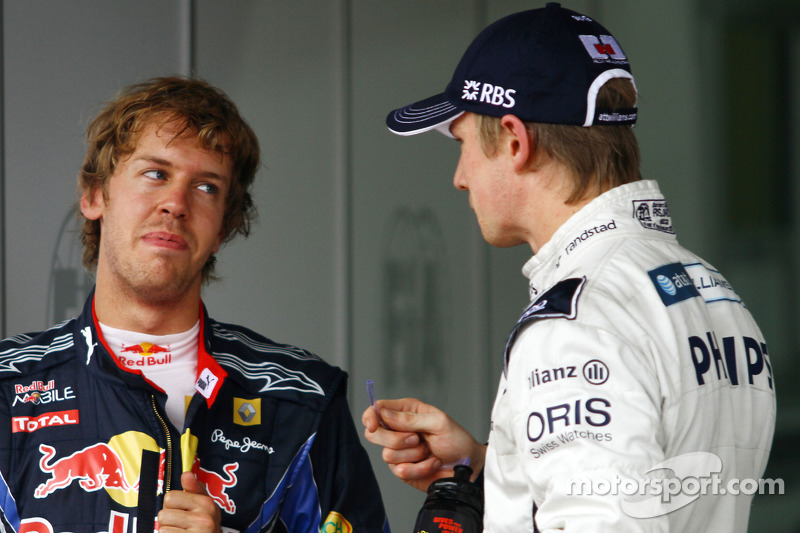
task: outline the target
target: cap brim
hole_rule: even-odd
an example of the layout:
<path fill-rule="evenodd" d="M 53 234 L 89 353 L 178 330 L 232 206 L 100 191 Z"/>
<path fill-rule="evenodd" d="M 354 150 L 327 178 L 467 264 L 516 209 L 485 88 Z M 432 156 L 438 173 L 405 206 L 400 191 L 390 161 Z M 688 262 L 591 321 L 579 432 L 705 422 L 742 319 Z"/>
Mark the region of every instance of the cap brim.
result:
<path fill-rule="evenodd" d="M 407 136 L 418 134 L 434 129 L 449 137 L 453 137 L 449 130 L 450 123 L 463 113 L 464 111 L 454 106 L 443 93 L 435 96 L 395 110 L 387 116 L 386 121 L 389 130 L 398 135 Z"/>

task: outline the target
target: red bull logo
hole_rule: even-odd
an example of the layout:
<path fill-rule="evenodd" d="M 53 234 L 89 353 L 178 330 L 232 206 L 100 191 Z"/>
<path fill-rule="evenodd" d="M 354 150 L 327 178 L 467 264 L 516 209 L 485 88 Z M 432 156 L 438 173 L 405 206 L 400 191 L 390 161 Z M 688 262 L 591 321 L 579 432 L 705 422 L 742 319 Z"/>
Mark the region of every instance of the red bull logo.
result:
<path fill-rule="evenodd" d="M 204 469 L 200 466 L 200 462 L 197 458 L 192 469 L 198 480 L 204 484 L 208 494 L 218 505 L 222 509 L 230 514 L 234 514 L 236 510 L 236 505 L 226 492 L 227 488 L 235 486 L 239 482 L 235 473 L 240 465 L 237 463 L 231 463 L 223 466 L 224 476 L 212 471 Z"/>
<path fill-rule="evenodd" d="M 65 401 L 76 398 L 73 388 L 68 386 L 62 389 L 50 389 L 43 391 L 36 390 L 24 392 L 16 395 L 12 405 L 29 403 L 35 405 L 39 405 Z"/>
<path fill-rule="evenodd" d="M 132 517 L 127 513 L 110 511 L 108 527 L 105 531 L 108 533 L 137 533 L 137 517 Z M 37 517 L 21 519 L 19 533 L 55 533 L 54 526 L 45 518 Z M 154 531 L 158 531 L 157 521 L 154 525 Z"/>
<path fill-rule="evenodd" d="M 119 361 L 123 366 L 130 367 L 158 365 L 170 363 L 172 358 L 171 350 L 169 346 L 165 347 L 150 343 L 144 341 L 144 343 L 127 346 L 123 346 L 120 352 Z M 138 358 L 127 357 L 120 355 L 124 353 L 137 354 Z"/>
<path fill-rule="evenodd" d="M 145 342 L 140 344 L 132 345 L 122 348 L 120 352 L 127 353 L 135 353 L 147 357 L 157 353 L 165 353 L 170 351 L 170 349 L 157 345 Z"/>
<path fill-rule="evenodd" d="M 104 489 L 114 501 L 126 507 L 136 507 L 138 499 L 138 488 L 141 469 L 141 456 L 144 449 L 154 451 L 163 456 L 164 452 L 157 444 L 153 438 L 143 433 L 131 431 L 113 437 L 106 443 L 95 443 L 64 457 L 57 458 L 57 449 L 44 443 L 38 448 L 42 454 L 39 464 L 40 470 L 50 477 L 36 488 L 34 494 L 35 498 L 44 498 L 75 483 L 82 489 L 90 492 Z M 159 471 L 159 487 L 163 486 L 164 469 L 162 460 Z"/>
<path fill-rule="evenodd" d="M 55 388 L 55 381 L 51 380 L 47 383 L 38 380 L 33 382 L 29 385 L 14 384 L 14 390 L 16 394 L 22 394 L 31 392 L 36 391 L 41 392 L 45 392 L 51 390 Z"/>
<path fill-rule="evenodd" d="M 122 461 L 114 450 L 104 443 L 99 443 L 85 448 L 51 463 L 56 454 L 55 448 L 44 444 L 40 445 L 39 450 L 43 455 L 39 463 L 40 469 L 44 472 L 50 474 L 51 478 L 37 488 L 34 494 L 35 498 L 44 498 L 56 491 L 70 486 L 76 480 L 85 491 L 96 491 L 106 487 L 119 489 L 127 492 L 132 489 L 125 476 Z"/>

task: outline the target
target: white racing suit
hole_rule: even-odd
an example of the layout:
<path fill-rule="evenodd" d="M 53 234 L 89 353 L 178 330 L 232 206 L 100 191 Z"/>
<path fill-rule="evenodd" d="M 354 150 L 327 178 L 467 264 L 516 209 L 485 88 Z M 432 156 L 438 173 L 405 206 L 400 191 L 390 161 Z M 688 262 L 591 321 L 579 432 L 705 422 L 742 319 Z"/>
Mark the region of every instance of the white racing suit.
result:
<path fill-rule="evenodd" d="M 511 334 L 506 349 L 504 370 L 494 406 L 485 471 L 485 531 L 650 532 L 746 532 L 753 488 L 764 472 L 773 437 L 776 409 L 774 384 L 767 345 L 751 314 L 723 276 L 710 265 L 677 243 L 666 203 L 655 182 L 641 181 L 616 188 L 598 197 L 569 219 L 522 269 L 529 278 L 532 302 Z"/>

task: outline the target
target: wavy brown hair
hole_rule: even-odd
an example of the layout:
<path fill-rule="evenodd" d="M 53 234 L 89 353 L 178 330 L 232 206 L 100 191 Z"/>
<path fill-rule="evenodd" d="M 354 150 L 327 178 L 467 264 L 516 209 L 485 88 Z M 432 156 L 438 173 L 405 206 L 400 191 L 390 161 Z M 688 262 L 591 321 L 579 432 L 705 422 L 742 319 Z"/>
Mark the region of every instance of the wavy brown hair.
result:
<path fill-rule="evenodd" d="M 255 216 L 255 210 L 249 190 L 259 166 L 260 154 L 258 141 L 253 131 L 240 115 L 235 105 L 226 94 L 202 80 L 177 77 L 163 77 L 130 86 L 122 90 L 114 100 L 107 104 L 86 130 L 87 152 L 78 177 L 78 185 L 81 193 L 90 194 L 100 189 L 106 199 L 108 181 L 121 160 L 134 152 L 142 131 L 153 122 L 159 125 L 175 122 L 183 125 L 175 136 L 194 135 L 204 148 L 228 155 L 232 162 L 232 182 L 226 201 L 226 208 L 223 221 L 223 242 L 230 241 L 236 234 L 249 235 L 251 224 Z M 82 219 L 83 265 L 93 271 L 97 264 L 101 234 L 100 220 Z M 213 254 L 205 264 L 202 272 L 203 282 L 212 280 L 216 259 Z"/>

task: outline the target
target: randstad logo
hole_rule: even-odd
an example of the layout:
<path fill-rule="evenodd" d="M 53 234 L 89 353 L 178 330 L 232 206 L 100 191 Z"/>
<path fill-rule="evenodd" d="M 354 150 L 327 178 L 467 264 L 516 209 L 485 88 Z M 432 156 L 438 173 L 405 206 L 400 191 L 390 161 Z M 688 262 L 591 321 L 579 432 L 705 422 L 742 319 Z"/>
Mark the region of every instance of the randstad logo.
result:
<path fill-rule="evenodd" d="M 496 106 L 501 106 L 505 108 L 512 108 L 516 103 L 513 97 L 517 90 L 512 89 L 507 89 L 487 83 L 469 80 L 465 80 L 464 87 L 462 93 L 462 100 L 472 101 L 485 103 Z"/>

